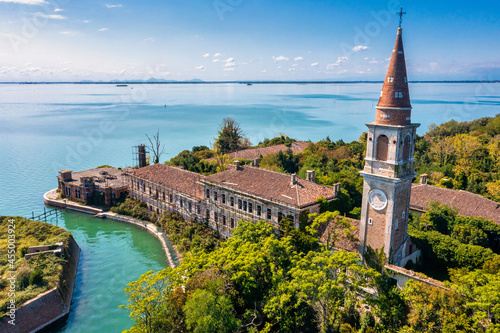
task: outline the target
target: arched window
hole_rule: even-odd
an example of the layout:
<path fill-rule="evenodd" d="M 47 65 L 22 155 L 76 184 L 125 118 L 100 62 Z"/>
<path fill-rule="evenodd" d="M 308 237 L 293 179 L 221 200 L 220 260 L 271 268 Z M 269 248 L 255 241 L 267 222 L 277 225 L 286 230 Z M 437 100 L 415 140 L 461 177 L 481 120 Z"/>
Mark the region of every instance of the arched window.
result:
<path fill-rule="evenodd" d="M 385 135 L 380 135 L 377 140 L 376 153 L 376 159 L 382 161 L 386 161 L 388 157 L 388 148 L 389 140 L 387 136 Z"/>
<path fill-rule="evenodd" d="M 408 136 L 406 136 L 404 141 L 403 148 L 403 157 L 402 155 L 403 161 L 405 161 L 409 160 L 410 156 L 410 137 Z"/>

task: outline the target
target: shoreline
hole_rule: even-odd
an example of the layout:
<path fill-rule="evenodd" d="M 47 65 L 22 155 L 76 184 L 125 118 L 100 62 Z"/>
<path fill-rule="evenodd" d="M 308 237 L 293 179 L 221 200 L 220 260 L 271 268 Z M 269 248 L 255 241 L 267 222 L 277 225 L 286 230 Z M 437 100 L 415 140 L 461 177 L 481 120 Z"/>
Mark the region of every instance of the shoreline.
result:
<path fill-rule="evenodd" d="M 71 201 L 64 201 L 54 197 L 57 193 L 56 188 L 45 193 L 43 197 L 46 205 L 63 209 L 94 215 L 94 217 L 103 219 L 108 218 L 116 221 L 134 225 L 138 227 L 146 230 L 155 236 L 160 242 L 164 251 L 169 267 L 174 268 L 178 266 L 178 264 L 182 259 L 182 257 L 172 244 L 166 234 L 158 230 L 158 228 L 152 223 L 127 216 L 118 214 L 111 212 L 105 212 L 101 209 L 93 207 L 78 204 Z"/>

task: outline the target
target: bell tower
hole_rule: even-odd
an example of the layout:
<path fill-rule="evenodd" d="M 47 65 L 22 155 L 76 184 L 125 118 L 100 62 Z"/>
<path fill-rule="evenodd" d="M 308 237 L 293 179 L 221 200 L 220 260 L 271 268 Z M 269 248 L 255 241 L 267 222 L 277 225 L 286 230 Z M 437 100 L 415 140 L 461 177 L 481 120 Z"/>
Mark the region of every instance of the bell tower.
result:
<path fill-rule="evenodd" d="M 360 244 L 359 251 L 363 257 L 368 247 L 379 250 L 383 248 L 386 256 L 391 264 L 400 265 L 405 264 L 401 260 L 409 255 L 408 250 L 409 238 L 407 231 L 411 186 L 414 176 L 414 145 L 418 124 L 411 123 L 411 108 L 402 36 L 402 26 L 398 28 L 396 41 L 377 107 L 375 122 L 365 124 L 368 128 L 367 147 L 364 169 L 361 173 L 364 183 L 360 230 Z M 404 14 L 401 9 L 400 17 Z"/>

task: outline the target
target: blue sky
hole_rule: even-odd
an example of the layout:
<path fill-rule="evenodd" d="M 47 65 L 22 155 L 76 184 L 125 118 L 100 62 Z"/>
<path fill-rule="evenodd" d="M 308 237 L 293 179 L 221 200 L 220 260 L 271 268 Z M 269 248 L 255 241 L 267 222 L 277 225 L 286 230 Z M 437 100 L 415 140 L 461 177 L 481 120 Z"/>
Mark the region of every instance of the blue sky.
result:
<path fill-rule="evenodd" d="M 0 0 L 0 81 L 38 81 L 127 80 L 157 78 L 171 80 L 188 80 L 196 78 L 206 80 L 383 80 L 394 43 L 399 18 L 395 13 L 402 5 L 407 13 L 403 21 L 404 41 L 410 80 L 455 80 L 500 79 L 500 1 L 382 1 L 212 0 L 165 0 L 161 1 L 103 0 Z"/>

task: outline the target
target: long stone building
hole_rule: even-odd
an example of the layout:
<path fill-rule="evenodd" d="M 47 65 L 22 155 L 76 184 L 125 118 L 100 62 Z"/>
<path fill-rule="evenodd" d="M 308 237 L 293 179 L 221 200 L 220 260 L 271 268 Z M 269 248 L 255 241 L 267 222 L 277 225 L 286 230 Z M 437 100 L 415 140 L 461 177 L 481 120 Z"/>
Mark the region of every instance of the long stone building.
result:
<path fill-rule="evenodd" d="M 308 179 L 303 179 L 298 177 L 251 166 L 241 166 L 237 160 L 234 165 L 229 165 L 226 171 L 209 176 L 205 176 L 178 168 L 161 164 L 157 164 L 130 171 L 125 177 L 131 196 L 146 203 L 151 211 L 161 214 L 167 211 L 176 212 L 191 220 L 206 222 L 213 228 L 218 230 L 224 237 L 230 237 L 233 230 L 241 219 L 255 222 L 262 220 L 270 222 L 277 227 L 279 221 L 286 217 L 290 219 L 298 229 L 300 213 L 304 211 L 319 212 L 318 198 L 324 198 L 329 201 L 335 200 L 340 189 L 340 183 L 332 188 L 315 183 L 313 171 L 308 172 Z"/>

